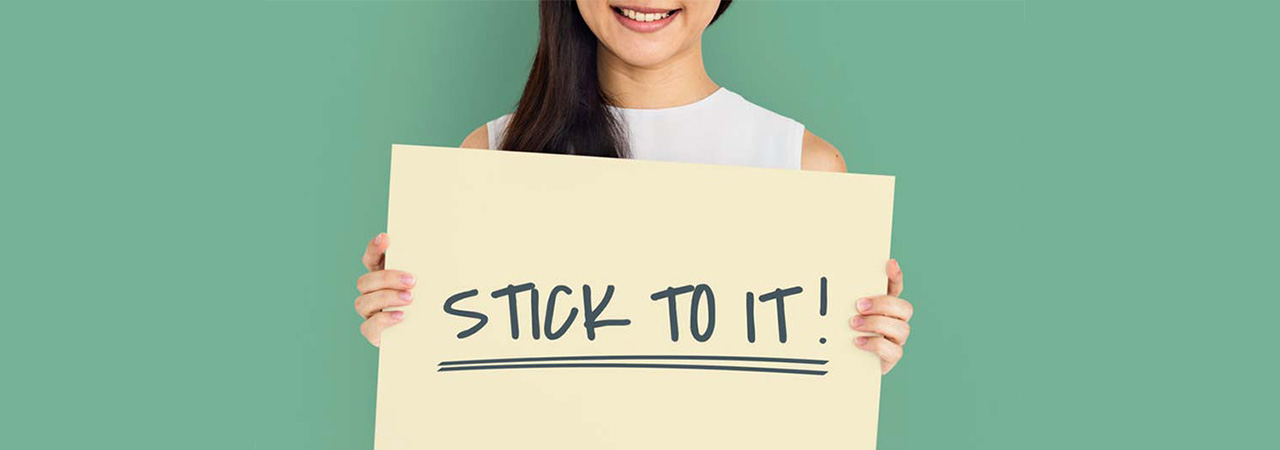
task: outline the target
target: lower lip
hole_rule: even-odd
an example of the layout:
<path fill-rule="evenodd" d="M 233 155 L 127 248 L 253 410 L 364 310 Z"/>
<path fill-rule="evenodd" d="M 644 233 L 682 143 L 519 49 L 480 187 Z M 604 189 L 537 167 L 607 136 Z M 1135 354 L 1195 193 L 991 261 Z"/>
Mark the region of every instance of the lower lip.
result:
<path fill-rule="evenodd" d="M 642 33 L 654 32 L 663 28 L 670 24 L 679 14 L 680 10 L 673 11 L 668 17 L 658 20 L 650 22 L 642 22 L 631 19 L 619 13 L 615 9 L 614 14 L 621 24 L 631 30 Z"/>

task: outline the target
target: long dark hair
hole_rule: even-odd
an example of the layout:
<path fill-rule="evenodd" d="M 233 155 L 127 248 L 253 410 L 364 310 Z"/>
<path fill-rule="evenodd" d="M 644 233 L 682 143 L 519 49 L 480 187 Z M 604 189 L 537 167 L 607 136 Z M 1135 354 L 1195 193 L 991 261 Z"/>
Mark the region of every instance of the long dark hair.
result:
<path fill-rule="evenodd" d="M 623 158 L 630 156 L 622 124 L 609 108 L 611 100 L 600 86 L 597 70 L 598 40 L 586 24 L 574 1 L 558 0 L 542 0 L 539 7 L 540 25 L 540 39 L 527 83 L 498 148 L 508 150 Z M 728 7 L 732 0 L 722 0 L 713 18 L 713 24 Z"/>

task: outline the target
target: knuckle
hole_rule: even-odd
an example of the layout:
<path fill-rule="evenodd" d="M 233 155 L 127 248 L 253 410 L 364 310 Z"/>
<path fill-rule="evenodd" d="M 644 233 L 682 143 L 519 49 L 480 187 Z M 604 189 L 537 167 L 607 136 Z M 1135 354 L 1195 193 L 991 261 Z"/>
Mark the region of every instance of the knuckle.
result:
<path fill-rule="evenodd" d="M 874 353 L 882 358 L 887 359 L 890 355 L 889 350 L 887 346 L 888 342 L 887 338 L 880 337 L 876 339 L 873 348 Z"/>
<path fill-rule="evenodd" d="M 897 360 L 891 347 L 882 345 L 876 351 L 877 355 L 882 359 L 886 361 L 893 361 Z"/>
<path fill-rule="evenodd" d="M 883 344 L 881 346 L 881 353 L 890 357 L 897 360 L 897 355 L 901 354 L 902 350 L 901 346 L 898 346 L 886 337 Z"/>
<path fill-rule="evenodd" d="M 876 298 L 872 305 L 879 310 L 888 310 L 894 306 L 894 301 L 895 297 L 888 295 L 883 295 Z"/>
<path fill-rule="evenodd" d="M 891 324 L 888 322 L 888 318 L 881 316 L 872 316 L 867 318 L 868 319 L 867 323 L 869 328 L 873 331 L 882 334 L 889 329 Z"/>
<path fill-rule="evenodd" d="M 357 278 L 356 285 L 357 290 L 362 293 L 367 292 L 370 277 L 373 273 L 363 275 Z"/>
<path fill-rule="evenodd" d="M 880 353 L 885 339 L 879 336 L 870 336 L 867 341 L 867 345 L 872 351 L 876 353 Z"/>
<path fill-rule="evenodd" d="M 395 305 L 398 298 L 398 291 L 390 289 L 385 289 L 376 293 L 376 298 L 371 301 L 369 305 L 370 309 L 380 311 L 384 308 Z"/>
<path fill-rule="evenodd" d="M 878 334 L 875 339 L 875 343 L 873 347 L 874 352 L 878 354 L 883 354 L 885 350 L 885 346 L 892 343 L 891 338 L 886 334 Z"/>

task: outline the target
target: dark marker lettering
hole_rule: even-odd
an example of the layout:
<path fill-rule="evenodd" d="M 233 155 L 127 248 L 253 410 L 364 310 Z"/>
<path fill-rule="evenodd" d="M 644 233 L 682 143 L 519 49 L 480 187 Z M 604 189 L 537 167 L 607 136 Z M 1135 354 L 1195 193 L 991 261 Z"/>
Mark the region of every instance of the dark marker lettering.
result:
<path fill-rule="evenodd" d="M 696 288 L 692 285 L 677 287 L 668 287 L 667 289 L 656 292 L 651 295 L 651 300 L 657 301 L 663 298 L 667 298 L 669 317 L 670 339 L 674 342 L 678 342 L 678 322 L 676 306 L 676 297 L 681 294 L 692 292 Z"/>
<path fill-rule="evenodd" d="M 776 289 L 772 292 L 760 295 L 758 299 L 762 302 L 776 300 L 776 307 L 777 313 L 779 337 L 781 343 L 786 343 L 787 337 L 784 298 L 789 295 L 799 294 L 803 291 L 802 287 L 797 286 L 786 289 Z"/>
<path fill-rule="evenodd" d="M 821 277 L 820 282 L 820 315 L 824 317 L 827 313 L 828 300 L 827 291 L 827 277 Z"/>
<path fill-rule="evenodd" d="M 535 340 L 539 340 L 541 337 L 541 329 L 542 327 L 540 322 L 541 318 L 539 307 L 539 298 L 538 291 L 536 288 L 531 290 L 531 312 L 530 310 L 532 336 Z"/>
<path fill-rule="evenodd" d="M 517 306 L 517 295 L 522 292 L 534 290 L 534 283 L 530 282 L 519 285 L 509 285 L 505 288 L 499 289 L 492 292 L 491 297 L 495 298 L 508 297 L 509 315 L 511 330 L 511 335 L 513 340 L 518 339 L 519 335 L 518 315 Z"/>
<path fill-rule="evenodd" d="M 445 312 L 452 315 L 476 319 L 477 323 L 457 334 L 457 339 L 464 339 L 476 333 L 487 324 L 488 319 L 485 314 L 477 312 L 457 309 L 453 306 L 460 301 L 478 295 L 478 289 L 471 289 L 471 290 L 454 294 L 447 299 L 443 307 Z"/>
<path fill-rule="evenodd" d="M 584 284 L 583 288 L 584 302 L 584 326 L 589 340 L 595 340 L 595 329 L 607 326 L 626 326 L 632 322 L 628 319 L 602 320 L 598 319 L 602 314 L 610 301 L 614 291 L 614 285 L 608 285 L 605 293 L 598 307 L 593 305 L 591 298 L 591 291 L 590 286 Z"/>
<path fill-rule="evenodd" d="M 704 342 L 708 340 L 714 331 L 716 320 L 715 300 L 714 295 L 710 287 L 705 284 L 699 284 L 694 288 L 690 317 L 690 328 L 694 339 L 700 342 Z M 699 316 L 699 306 L 704 294 L 707 300 L 708 318 L 707 324 L 704 332 L 700 332 L 698 328 Z"/>
<path fill-rule="evenodd" d="M 572 307 L 568 316 L 564 321 L 558 330 L 552 330 L 552 323 L 553 320 L 557 294 L 563 292 L 567 295 L 571 295 L 573 291 L 569 287 L 561 285 L 556 285 L 552 290 L 547 301 L 545 325 L 545 334 L 549 340 L 555 340 L 564 335 L 578 314 L 578 308 Z"/>

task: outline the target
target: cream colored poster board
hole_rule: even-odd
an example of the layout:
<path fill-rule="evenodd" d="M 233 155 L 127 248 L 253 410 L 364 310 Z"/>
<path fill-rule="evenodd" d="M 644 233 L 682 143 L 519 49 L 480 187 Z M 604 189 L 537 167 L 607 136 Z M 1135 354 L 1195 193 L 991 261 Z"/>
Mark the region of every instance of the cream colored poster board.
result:
<path fill-rule="evenodd" d="M 880 382 L 878 358 L 855 347 L 848 323 L 858 297 L 885 294 L 894 183 L 893 177 L 775 170 L 399 145 L 393 147 L 388 230 L 391 240 L 386 267 L 412 272 L 419 282 L 403 322 L 385 332 L 380 352 L 375 449 L 874 449 Z"/>

